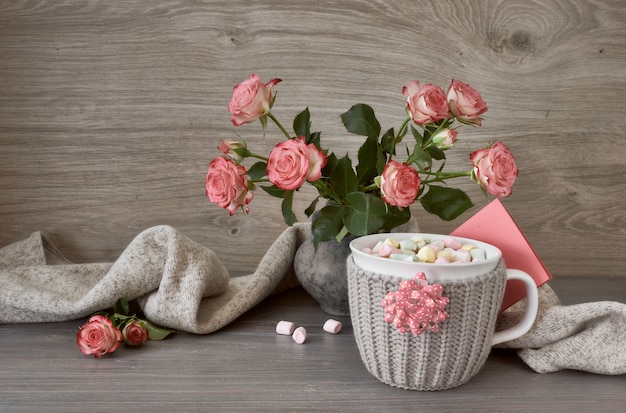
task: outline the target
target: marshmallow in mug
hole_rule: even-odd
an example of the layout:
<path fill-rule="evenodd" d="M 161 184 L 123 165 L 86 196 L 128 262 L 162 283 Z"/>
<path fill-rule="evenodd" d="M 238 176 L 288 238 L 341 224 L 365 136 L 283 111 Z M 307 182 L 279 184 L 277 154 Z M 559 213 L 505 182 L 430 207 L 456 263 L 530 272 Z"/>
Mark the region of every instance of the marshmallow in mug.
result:
<path fill-rule="evenodd" d="M 467 263 L 477 261 L 482 261 L 486 259 L 486 251 L 472 244 L 464 244 L 455 238 L 451 237 L 447 237 L 441 240 L 431 240 L 417 236 L 411 238 L 398 241 L 392 238 L 388 238 L 383 241 L 379 241 L 372 249 L 364 248 L 362 251 L 366 253 L 386 258 L 403 261 L 431 263 Z"/>

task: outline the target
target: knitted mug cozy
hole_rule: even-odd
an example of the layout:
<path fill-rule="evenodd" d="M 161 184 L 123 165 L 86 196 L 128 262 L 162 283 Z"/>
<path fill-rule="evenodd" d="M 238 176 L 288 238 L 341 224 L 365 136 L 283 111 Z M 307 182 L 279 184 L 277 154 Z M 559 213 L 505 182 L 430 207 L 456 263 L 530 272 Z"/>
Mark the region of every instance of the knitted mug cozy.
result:
<path fill-rule="evenodd" d="M 460 279 L 442 281 L 443 295 L 449 298 L 447 308 L 448 318 L 440 324 L 437 331 L 424 331 L 418 335 L 400 332 L 390 323 L 385 320 L 385 309 L 382 302 L 387 293 L 398 290 L 402 278 L 367 271 L 355 264 L 352 255 L 347 260 L 347 265 L 350 311 L 355 338 L 362 359 L 368 371 L 380 381 L 389 385 L 406 389 L 431 391 L 449 389 L 465 383 L 481 369 L 489 354 L 497 317 L 503 298 L 506 282 L 506 267 L 501 259 L 494 270 L 486 274 Z"/>

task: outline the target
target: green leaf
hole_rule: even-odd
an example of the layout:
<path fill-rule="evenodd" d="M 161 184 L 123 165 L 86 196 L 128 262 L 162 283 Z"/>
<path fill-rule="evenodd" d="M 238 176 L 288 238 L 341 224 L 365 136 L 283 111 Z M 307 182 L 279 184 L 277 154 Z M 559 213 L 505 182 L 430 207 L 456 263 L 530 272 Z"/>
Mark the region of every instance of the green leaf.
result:
<path fill-rule="evenodd" d="M 266 169 L 267 165 L 266 162 L 259 161 L 252 165 L 247 171 L 248 175 L 250 179 L 258 179 L 263 178 L 266 174 Z"/>
<path fill-rule="evenodd" d="M 319 132 L 312 132 L 306 139 L 306 143 L 309 144 L 313 143 L 319 150 L 322 150 L 320 141 L 321 137 L 321 133 Z"/>
<path fill-rule="evenodd" d="M 415 145 L 413 152 L 408 158 L 406 162 L 410 164 L 413 163 L 421 170 L 427 169 L 431 166 L 432 162 L 432 158 L 429 152 L 425 151 L 419 146 Z"/>
<path fill-rule="evenodd" d="M 390 231 L 398 226 L 408 222 L 411 217 L 411 213 L 410 208 L 401 208 L 394 206 L 388 206 L 388 211 L 386 215 L 384 224 L 382 229 Z"/>
<path fill-rule="evenodd" d="M 337 164 L 339 161 L 335 154 L 331 152 L 331 153 L 327 155 L 327 163 L 325 167 L 322 170 L 324 176 L 330 176 L 331 172 L 336 168 Z"/>
<path fill-rule="evenodd" d="M 251 154 L 251 152 L 245 147 L 237 147 L 239 148 L 234 148 L 233 151 L 239 156 L 243 158 L 249 157 Z"/>
<path fill-rule="evenodd" d="M 414 138 L 417 146 L 422 146 L 423 142 L 423 137 L 416 128 L 412 125 L 411 126 L 411 131 Z"/>
<path fill-rule="evenodd" d="M 474 205 L 466 193 L 459 189 L 437 186 L 430 186 L 428 191 L 421 199 L 422 205 L 427 212 L 432 213 L 447 221 L 452 221 Z"/>
<path fill-rule="evenodd" d="M 125 314 L 115 312 L 114 314 L 110 315 L 108 315 L 108 317 L 112 322 L 115 327 L 121 330 L 123 330 L 126 324 L 135 319 L 136 319 L 136 316 L 124 315 Z"/>
<path fill-rule="evenodd" d="M 267 120 L 268 116 L 267 115 L 259 117 L 259 120 L 262 126 L 262 129 L 264 136 L 267 130 Z"/>
<path fill-rule="evenodd" d="M 304 211 L 307 217 L 309 217 L 315 212 L 318 201 L 319 201 L 319 197 L 316 197 L 311 203 Z"/>
<path fill-rule="evenodd" d="M 148 336 L 149 340 L 162 340 L 171 334 L 175 332 L 174 330 L 158 327 L 147 321 L 142 320 L 142 322 L 148 331 Z"/>
<path fill-rule="evenodd" d="M 284 219 L 285 223 L 290 226 L 294 224 L 298 220 L 292 209 L 293 199 L 294 190 L 285 191 L 283 201 L 281 205 L 282 212 Z"/>
<path fill-rule="evenodd" d="M 330 240 L 336 237 L 336 236 L 341 230 L 343 226 L 343 216 L 346 210 L 346 206 L 331 205 L 327 205 L 321 209 L 312 224 L 312 232 L 314 243 L 314 247 L 317 248 L 317 245 L 321 242 Z"/>
<path fill-rule="evenodd" d="M 363 184 L 370 182 L 378 175 L 377 166 L 378 156 L 380 151 L 377 139 L 370 137 L 369 136 L 359 149 L 358 154 L 358 160 L 359 162 L 356 169 L 357 173 L 358 183 Z"/>
<path fill-rule="evenodd" d="M 296 136 L 303 136 L 308 139 L 310 135 L 310 128 L 311 124 L 310 119 L 310 113 L 308 107 L 301 112 L 294 118 L 293 125 L 294 132 L 296 133 Z"/>
<path fill-rule="evenodd" d="M 344 225 L 340 231 L 335 237 L 335 241 L 338 243 L 341 243 L 342 241 L 349 233 L 348 229 Z"/>
<path fill-rule="evenodd" d="M 388 153 L 395 152 L 394 147 L 395 149 L 395 145 L 394 140 L 396 139 L 394 131 L 394 129 L 392 128 L 385 132 L 381 138 L 381 151 L 384 153 Z M 395 153 L 391 154 L 395 156 Z"/>
<path fill-rule="evenodd" d="M 265 192 L 272 196 L 279 198 L 283 198 L 286 191 L 275 186 L 276 185 L 272 185 L 270 186 L 260 186 Z"/>
<path fill-rule="evenodd" d="M 128 316 L 130 312 L 130 307 L 128 302 L 125 298 L 121 297 L 115 302 L 114 307 L 114 313 L 117 313 L 123 315 Z"/>
<path fill-rule="evenodd" d="M 382 199 L 371 194 L 360 192 L 354 192 L 347 195 L 346 200 L 350 207 L 348 211 L 345 215 L 343 223 L 353 235 L 360 236 L 367 235 L 375 232 L 382 228 L 385 222 L 386 206 Z"/>
<path fill-rule="evenodd" d="M 442 160 L 446 158 L 446 156 L 444 152 L 440 149 L 435 146 L 430 146 L 427 150 L 431 157 L 436 160 Z"/>
<path fill-rule="evenodd" d="M 356 104 L 349 110 L 341 115 L 342 121 L 347 131 L 359 135 L 371 137 L 378 139 L 381 129 L 381 127 L 375 115 L 373 110 L 370 106 L 363 104 Z"/>
<path fill-rule="evenodd" d="M 378 175 L 382 175 L 385 165 L 386 167 L 387 160 L 383 153 L 379 152 L 377 155 L 376 167 L 378 174 Z"/>
<path fill-rule="evenodd" d="M 352 162 L 347 154 L 343 158 L 339 159 L 330 174 L 330 178 L 334 191 L 342 198 L 351 192 L 356 191 L 357 187 L 357 178 L 352 166 Z"/>

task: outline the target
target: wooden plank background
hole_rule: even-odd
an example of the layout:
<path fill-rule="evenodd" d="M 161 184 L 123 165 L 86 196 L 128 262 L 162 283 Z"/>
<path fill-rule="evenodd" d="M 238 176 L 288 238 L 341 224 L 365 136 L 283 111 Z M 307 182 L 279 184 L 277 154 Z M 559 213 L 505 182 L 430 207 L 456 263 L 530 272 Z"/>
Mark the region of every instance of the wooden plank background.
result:
<path fill-rule="evenodd" d="M 309 105 L 315 130 L 322 130 L 323 145 L 340 154 L 358 149 L 360 139 L 345 132 L 338 116 L 357 101 L 372 104 L 384 128 L 398 125 L 404 115 L 402 85 L 414 79 L 447 87 L 452 77 L 466 81 L 481 92 L 489 107 L 483 127 L 461 129 L 462 143 L 448 162 L 466 170 L 467 146 L 475 149 L 490 140 L 503 140 L 514 152 L 520 171 L 518 182 L 505 204 L 554 276 L 623 276 L 626 241 L 626 141 L 626 8 L 622 0 L 427 1 L 423 0 L 264 1 L 38 1 L 0 0 L 0 247 L 40 230 L 47 234 L 69 259 L 79 262 L 113 261 L 137 233 L 153 225 L 169 224 L 216 251 L 230 270 L 250 272 L 284 226 L 278 200 L 258 192 L 248 215 L 229 213 L 209 203 L 204 194 L 204 176 L 220 139 L 235 137 L 227 108 L 233 86 L 255 72 L 266 82 L 274 77 L 283 78 L 274 112 L 289 126 L 294 115 Z M 477 206 L 450 224 L 414 208 L 423 232 L 448 232 L 488 202 L 472 183 L 459 182 L 472 196 Z M 256 124 L 237 129 L 257 152 L 267 153 L 282 136 L 274 129 L 263 139 Z M 297 196 L 296 208 L 301 212 L 313 197 L 309 190 Z"/>

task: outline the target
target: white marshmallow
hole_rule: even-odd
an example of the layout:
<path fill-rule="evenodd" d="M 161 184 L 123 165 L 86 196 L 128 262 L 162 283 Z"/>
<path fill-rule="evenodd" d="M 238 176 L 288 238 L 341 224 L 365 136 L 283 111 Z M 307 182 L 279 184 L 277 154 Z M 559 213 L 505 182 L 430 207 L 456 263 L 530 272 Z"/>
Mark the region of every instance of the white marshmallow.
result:
<path fill-rule="evenodd" d="M 325 331 L 332 334 L 336 334 L 340 332 L 342 327 L 342 323 L 338 321 L 333 319 L 328 319 L 325 323 L 323 327 L 324 331 Z"/>
<path fill-rule="evenodd" d="M 282 320 L 277 323 L 276 328 L 276 333 L 282 335 L 292 335 L 295 328 L 295 324 L 293 322 L 287 321 Z"/>
<path fill-rule="evenodd" d="M 299 327 L 294 330 L 294 331 L 292 335 L 293 340 L 297 343 L 299 344 L 303 344 L 306 340 L 306 334 L 307 336 L 306 329 L 303 327 Z"/>

